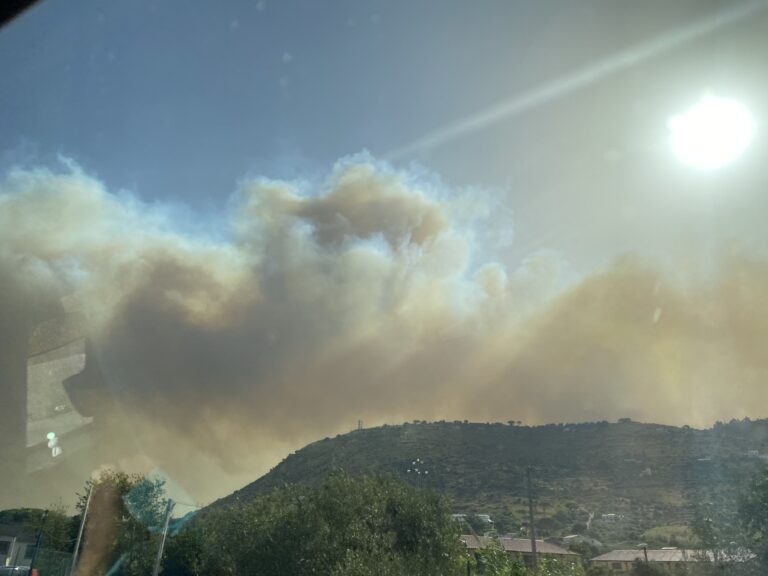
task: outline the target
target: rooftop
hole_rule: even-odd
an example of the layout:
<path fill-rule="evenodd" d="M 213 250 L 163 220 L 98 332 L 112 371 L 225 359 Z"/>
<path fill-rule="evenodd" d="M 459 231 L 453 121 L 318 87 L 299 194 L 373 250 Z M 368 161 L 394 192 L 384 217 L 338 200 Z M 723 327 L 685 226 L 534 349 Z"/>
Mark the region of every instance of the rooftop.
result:
<path fill-rule="evenodd" d="M 462 535 L 461 539 L 468 549 L 474 550 L 487 547 L 494 541 L 498 542 L 506 552 L 531 553 L 531 543 L 530 539 L 521 538 L 501 537 L 497 538 L 491 537 L 471 535 Z M 559 546 L 542 540 L 536 540 L 537 553 L 552 555 L 556 555 L 579 556 L 577 554 Z"/>
<path fill-rule="evenodd" d="M 710 551 L 687 549 L 647 549 L 648 562 L 695 562 L 700 561 L 706 557 L 709 560 L 713 559 L 714 553 Z M 614 550 L 605 554 L 592 558 L 592 561 L 603 562 L 633 562 L 636 560 L 644 561 L 644 554 L 643 550 L 633 549 L 631 550 Z M 732 561 L 739 562 L 748 560 L 756 557 L 751 552 L 744 550 L 740 550 L 733 553 L 721 553 L 721 557 L 727 561 Z"/>

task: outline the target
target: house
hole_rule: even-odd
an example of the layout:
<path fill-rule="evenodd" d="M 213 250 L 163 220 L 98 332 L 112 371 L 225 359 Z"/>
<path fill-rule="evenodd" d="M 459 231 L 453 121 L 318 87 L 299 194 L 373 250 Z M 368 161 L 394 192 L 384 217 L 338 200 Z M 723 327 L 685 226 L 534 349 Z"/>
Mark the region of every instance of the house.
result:
<path fill-rule="evenodd" d="M 0 525 L 0 566 L 21 566 L 25 567 L 29 566 L 34 552 L 35 535 L 25 529 L 19 525 L 11 524 Z"/>
<path fill-rule="evenodd" d="M 629 574 L 636 561 L 645 562 L 647 554 L 647 561 L 668 568 L 672 568 L 690 563 L 715 560 L 715 555 L 712 551 L 668 548 L 648 549 L 615 550 L 591 559 L 590 563 L 594 566 L 607 566 L 616 574 Z M 757 558 L 751 552 L 744 550 L 739 550 L 734 553 L 722 553 L 718 554 L 718 560 L 728 563 L 747 562 Z"/>
<path fill-rule="evenodd" d="M 532 551 L 530 539 L 523 538 L 501 537 L 496 538 L 483 536 L 469 535 L 461 535 L 461 540 L 470 552 L 474 552 L 480 549 L 488 547 L 493 542 L 498 543 L 508 554 L 516 556 L 523 560 L 529 566 L 531 565 Z M 540 540 L 536 540 L 537 557 L 555 558 L 574 561 L 580 557 L 580 555 L 554 544 Z"/>

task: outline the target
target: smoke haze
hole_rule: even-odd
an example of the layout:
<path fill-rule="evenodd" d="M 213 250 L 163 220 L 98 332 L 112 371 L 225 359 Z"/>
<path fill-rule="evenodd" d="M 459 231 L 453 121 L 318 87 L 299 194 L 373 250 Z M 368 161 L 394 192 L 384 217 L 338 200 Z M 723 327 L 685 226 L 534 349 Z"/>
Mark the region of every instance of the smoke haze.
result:
<path fill-rule="evenodd" d="M 766 358 L 768 263 L 756 250 L 736 245 L 720 246 L 707 271 L 691 273 L 688 260 L 662 262 L 644 254 L 623 254 L 595 272 L 578 274 L 556 253 L 534 252 L 512 271 L 490 257 L 500 247 L 483 244 L 513 230 L 508 215 L 496 213 L 483 196 L 454 191 L 360 155 L 338 162 L 324 182 L 245 181 L 231 202 L 227 230 L 219 236 L 179 231 L 172 209 L 143 204 L 127 195 L 109 193 L 102 184 L 73 165 L 64 171 L 14 170 L 0 186 L 0 301 L 2 343 L 51 316 L 56 307 L 83 316 L 87 334 L 104 373 L 112 406 L 102 418 L 104 433 L 119 439 L 115 462 L 140 455 L 188 482 L 198 498 L 207 500 L 258 476 L 288 452 L 316 438 L 349 430 L 359 418 L 369 425 L 415 419 L 523 420 L 529 422 L 603 420 L 626 416 L 648 421 L 707 426 L 720 418 L 764 416 Z"/>

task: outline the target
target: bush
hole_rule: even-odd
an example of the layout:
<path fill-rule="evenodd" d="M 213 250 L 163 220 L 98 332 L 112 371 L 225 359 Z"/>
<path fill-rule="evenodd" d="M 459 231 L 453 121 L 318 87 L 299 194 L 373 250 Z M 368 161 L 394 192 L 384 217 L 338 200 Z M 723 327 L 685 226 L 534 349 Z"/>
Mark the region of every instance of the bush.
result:
<path fill-rule="evenodd" d="M 317 488 L 288 486 L 245 502 L 206 511 L 171 541 L 165 561 L 164 576 L 189 576 L 201 573 L 213 576 L 232 574 L 295 576 L 323 574 L 338 576 L 449 576 L 466 574 L 466 553 L 459 539 L 458 527 L 451 517 L 446 502 L 437 494 L 419 490 L 388 478 L 355 478 L 338 472 Z"/>

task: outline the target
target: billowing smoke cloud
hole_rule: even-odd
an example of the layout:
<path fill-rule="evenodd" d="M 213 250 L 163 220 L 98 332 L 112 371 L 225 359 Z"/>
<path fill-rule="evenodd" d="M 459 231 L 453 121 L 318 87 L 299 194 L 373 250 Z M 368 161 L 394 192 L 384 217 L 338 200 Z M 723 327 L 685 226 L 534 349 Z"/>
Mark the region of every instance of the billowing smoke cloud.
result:
<path fill-rule="evenodd" d="M 578 278 L 556 254 L 535 253 L 515 271 L 482 259 L 482 222 L 458 211 L 471 205 L 362 156 L 338 163 L 326 182 L 316 185 L 259 180 L 245 183 L 233 202 L 225 241 L 177 231 L 171 212 L 107 192 L 99 182 L 74 168 L 65 172 L 21 171 L 10 173 L 0 189 L 0 276 L 4 283 L 35 288 L 42 294 L 56 293 L 64 309 L 81 313 L 118 410 L 110 415 L 146 454 L 172 472 L 207 469 L 214 463 L 241 480 L 254 477 L 286 451 L 318 437 L 350 429 L 359 417 L 369 424 L 417 419 L 525 420 L 529 422 L 599 420 L 627 416 L 650 421 L 706 425 L 718 418 L 762 415 L 766 389 L 768 311 L 763 297 L 768 286 L 768 262 L 734 248 L 717 258 L 705 281 L 637 257 L 621 257 L 600 273 Z M 206 490 L 201 473 L 190 479 L 203 499 L 236 486 L 221 481 Z M 0 311 L 19 307 L 2 301 Z"/>

